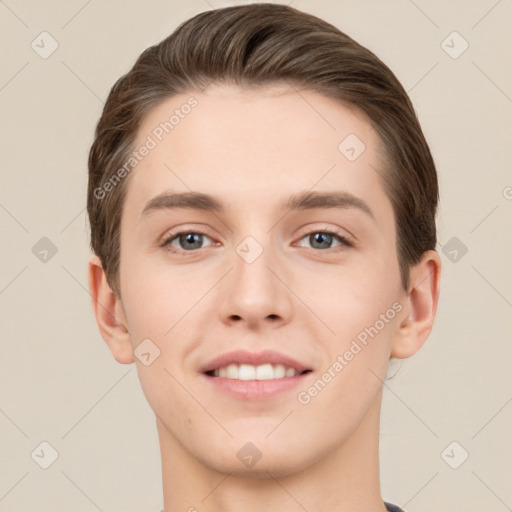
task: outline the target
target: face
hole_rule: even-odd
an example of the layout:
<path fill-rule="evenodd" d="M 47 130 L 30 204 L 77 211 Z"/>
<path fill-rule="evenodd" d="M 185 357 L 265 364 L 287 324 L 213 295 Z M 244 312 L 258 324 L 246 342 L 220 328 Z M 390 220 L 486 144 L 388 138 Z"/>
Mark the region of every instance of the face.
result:
<path fill-rule="evenodd" d="M 120 304 L 133 349 L 145 340 L 146 365 L 136 359 L 142 389 L 156 415 L 161 441 L 176 453 L 223 472 L 239 473 L 271 470 L 276 475 L 299 470 L 327 456 L 347 440 L 379 398 L 394 338 L 400 323 L 406 292 L 401 288 L 393 210 L 377 173 L 382 169 L 379 138 L 362 114 L 317 93 L 277 86 L 254 90 L 212 85 L 204 91 L 172 97 L 153 110 L 139 129 L 139 147 L 150 137 L 156 144 L 130 174 L 121 225 Z M 168 134 L 159 125 L 168 120 L 177 108 L 181 114 Z M 263 455 L 253 470 L 243 457 Z M 198 105 L 181 109 L 193 95 Z"/>

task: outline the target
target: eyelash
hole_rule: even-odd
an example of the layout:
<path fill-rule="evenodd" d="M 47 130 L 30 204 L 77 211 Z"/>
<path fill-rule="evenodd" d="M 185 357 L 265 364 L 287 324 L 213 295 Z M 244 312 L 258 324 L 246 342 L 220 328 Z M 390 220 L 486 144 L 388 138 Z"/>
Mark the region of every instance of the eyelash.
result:
<path fill-rule="evenodd" d="M 174 248 L 170 243 L 182 235 L 193 234 L 201 235 L 211 239 L 211 237 L 202 231 L 196 230 L 184 230 L 169 235 L 161 245 L 162 247 L 170 252 L 184 255 L 196 252 L 204 247 L 198 249 L 184 250 Z M 354 243 L 342 235 L 330 230 L 313 230 L 303 235 L 300 239 L 301 240 L 314 234 L 322 234 L 331 236 L 335 238 L 339 241 L 341 246 L 350 247 L 348 248 L 354 247 Z M 311 248 L 314 252 L 339 252 L 345 249 L 343 248 L 331 251 L 336 248 L 319 249 Z"/>

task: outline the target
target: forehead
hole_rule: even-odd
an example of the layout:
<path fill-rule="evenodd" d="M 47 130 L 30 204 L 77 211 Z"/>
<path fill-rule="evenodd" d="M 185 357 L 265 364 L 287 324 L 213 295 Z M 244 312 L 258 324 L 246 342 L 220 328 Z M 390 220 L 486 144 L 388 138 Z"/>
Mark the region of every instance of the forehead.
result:
<path fill-rule="evenodd" d="M 267 208 L 273 200 L 281 205 L 284 197 L 311 189 L 340 190 L 375 201 L 385 199 L 378 173 L 382 158 L 380 140 L 365 116 L 358 110 L 315 92 L 280 84 L 255 88 L 242 88 L 232 85 L 210 85 L 204 92 L 194 91 L 169 98 L 149 112 L 139 129 L 136 149 L 151 140 L 151 149 L 132 171 L 125 205 L 141 213 L 147 201 L 164 190 L 188 191 L 194 190 L 225 198 L 225 202 L 239 209 L 245 205 L 249 196 L 254 207 Z"/>
<path fill-rule="evenodd" d="M 352 133 L 372 151 L 378 144 L 378 138 L 364 115 L 353 106 L 331 99 L 311 90 L 300 90 L 290 86 L 277 84 L 272 86 L 243 88 L 232 85 L 211 85 L 202 93 L 198 91 L 178 95 L 165 100 L 148 114 L 139 128 L 138 139 L 141 144 L 148 135 L 155 139 L 158 147 L 151 154 L 165 156 L 165 146 L 176 145 L 202 143 L 201 152 L 187 157 L 200 156 L 212 151 L 222 154 L 230 151 L 233 156 L 238 156 L 243 145 L 243 154 L 258 154 L 259 159 L 263 157 L 258 143 L 264 143 L 266 149 L 274 155 L 280 150 L 290 159 L 295 155 L 312 154 L 315 149 L 323 154 L 325 160 L 339 157 L 339 144 L 344 137 Z M 184 156 L 186 151 L 178 151 L 176 156 Z M 302 145 L 307 140 L 307 146 Z M 195 106 L 189 107 L 192 102 Z"/>

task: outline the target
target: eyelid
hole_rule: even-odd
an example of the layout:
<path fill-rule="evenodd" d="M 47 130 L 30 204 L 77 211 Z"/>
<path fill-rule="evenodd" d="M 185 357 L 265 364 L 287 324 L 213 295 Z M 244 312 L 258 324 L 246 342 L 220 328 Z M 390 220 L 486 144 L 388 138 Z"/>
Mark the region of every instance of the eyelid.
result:
<path fill-rule="evenodd" d="M 304 248 L 312 250 L 315 252 L 322 253 L 338 252 L 343 249 L 355 247 L 355 244 L 350 237 L 348 237 L 334 230 L 324 229 L 315 229 L 307 232 L 297 240 L 299 242 L 312 235 L 318 233 L 327 234 L 333 237 L 338 239 L 339 245 L 325 249 L 317 249 L 309 247 Z M 299 245 L 303 248 L 305 246 Z"/>
<path fill-rule="evenodd" d="M 200 234 L 208 237 L 213 240 L 215 237 L 207 232 L 210 231 L 206 228 L 200 227 L 199 228 L 193 225 L 186 225 L 173 228 L 169 229 L 165 231 L 164 235 L 160 236 L 159 243 L 166 243 L 169 239 L 174 238 L 179 235 L 191 233 Z"/>
<path fill-rule="evenodd" d="M 336 232 L 353 240 L 356 241 L 358 240 L 357 236 L 343 223 L 341 224 L 337 224 L 341 219 L 333 219 L 333 221 L 310 221 L 303 224 L 300 228 L 301 229 L 304 227 L 308 229 L 312 228 L 313 229 L 332 231 Z"/>
<path fill-rule="evenodd" d="M 357 242 L 357 238 L 351 232 L 346 229 L 342 229 L 334 226 L 320 223 L 320 224 L 312 227 L 308 226 L 300 237 L 299 240 L 303 239 L 306 236 L 315 233 L 327 233 L 335 236 L 340 238 L 345 241 L 351 246 L 355 246 Z"/>
<path fill-rule="evenodd" d="M 216 242 L 215 238 L 207 233 L 205 229 L 198 229 L 191 227 L 181 227 L 174 230 L 167 231 L 161 238 L 158 245 L 164 249 L 174 253 L 183 254 L 189 254 L 193 253 L 198 252 L 199 249 L 191 250 L 187 251 L 173 246 L 172 247 L 171 242 L 181 235 L 193 233 L 194 234 L 198 234 L 208 238 L 213 242 L 211 244 L 205 247 L 201 247 L 200 249 L 205 249 L 208 247 L 214 246 Z"/>

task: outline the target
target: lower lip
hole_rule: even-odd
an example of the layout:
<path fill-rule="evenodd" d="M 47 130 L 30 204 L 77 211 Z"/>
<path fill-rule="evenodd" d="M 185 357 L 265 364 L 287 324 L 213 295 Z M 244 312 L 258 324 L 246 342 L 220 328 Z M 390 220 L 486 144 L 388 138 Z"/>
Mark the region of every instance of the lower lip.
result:
<path fill-rule="evenodd" d="M 214 377 L 205 374 L 201 374 L 215 389 L 228 394 L 236 398 L 246 400 L 260 400 L 273 397 L 279 394 L 304 384 L 304 380 L 312 374 L 311 372 L 293 377 L 286 377 L 278 379 L 264 380 L 242 380 Z"/>

